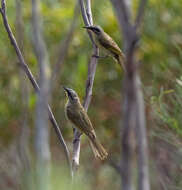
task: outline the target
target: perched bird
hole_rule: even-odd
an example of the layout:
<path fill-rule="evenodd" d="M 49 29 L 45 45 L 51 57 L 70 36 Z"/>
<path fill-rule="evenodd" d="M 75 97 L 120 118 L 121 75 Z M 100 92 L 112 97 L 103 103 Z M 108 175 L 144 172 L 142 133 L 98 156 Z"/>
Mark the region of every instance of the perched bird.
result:
<path fill-rule="evenodd" d="M 94 41 L 98 47 L 102 48 L 102 49 L 106 50 L 107 54 L 111 56 L 117 61 L 119 65 L 123 67 L 124 71 L 125 70 L 125 66 L 124 64 L 125 60 L 125 56 L 119 47 L 113 39 L 105 32 L 104 31 L 100 26 L 85 26 L 82 28 L 85 28 L 91 31 L 93 35 Z"/>
<path fill-rule="evenodd" d="M 81 104 L 78 96 L 76 92 L 73 90 L 69 88 L 63 87 L 65 91 L 68 98 L 68 100 L 65 106 L 65 112 L 68 119 L 83 133 L 89 138 L 89 141 L 92 149 L 95 156 L 102 160 L 104 160 L 107 156 L 108 154 L 104 148 L 100 143 L 96 135 L 95 131 L 89 118 L 86 112 Z"/>

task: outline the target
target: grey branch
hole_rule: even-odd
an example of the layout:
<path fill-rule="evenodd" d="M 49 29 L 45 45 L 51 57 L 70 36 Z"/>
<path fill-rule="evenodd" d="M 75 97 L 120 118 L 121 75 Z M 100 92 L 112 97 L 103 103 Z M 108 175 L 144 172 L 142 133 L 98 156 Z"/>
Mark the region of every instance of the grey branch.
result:
<path fill-rule="evenodd" d="M 136 131 L 136 135 L 138 143 L 138 153 L 139 151 L 138 158 L 138 169 L 139 167 L 138 176 L 139 176 L 138 187 L 139 190 L 148 190 L 150 189 L 149 182 L 148 160 L 148 147 L 146 129 L 146 120 L 144 111 L 145 109 L 144 105 L 144 101 L 143 94 L 141 88 L 141 82 L 138 73 L 136 73 L 136 79 L 135 77 L 136 87 L 138 88 L 136 91 L 136 124 L 137 126 Z"/>
<path fill-rule="evenodd" d="M 40 92 L 38 93 L 36 105 L 35 126 L 35 134 L 36 166 L 36 181 L 37 179 L 36 188 L 42 190 L 44 190 L 42 189 L 49 190 L 50 188 L 50 161 L 51 157 L 50 150 L 50 135 L 48 119 L 48 113 L 46 107 L 46 102 L 49 102 L 50 93 L 49 88 L 50 76 L 49 65 L 49 61 L 47 49 L 45 42 L 43 38 L 42 27 L 42 18 L 40 12 L 40 0 L 32 0 L 32 17 L 33 39 L 33 46 L 38 60 L 39 76 L 39 82 Z"/>
<path fill-rule="evenodd" d="M 87 8 L 85 8 L 84 0 L 79 0 L 80 7 L 82 16 L 85 26 L 93 25 L 93 21 L 92 17 L 91 6 L 90 0 L 87 0 Z M 88 34 L 93 46 L 96 46 L 93 39 L 91 32 L 87 30 Z M 89 14 L 89 18 L 88 16 Z"/>
<path fill-rule="evenodd" d="M 137 138 L 138 152 L 138 170 L 139 174 L 138 179 L 138 190 L 149 190 L 150 188 L 148 170 L 148 160 L 146 132 L 145 116 L 144 107 L 144 103 L 139 77 L 137 70 L 137 62 L 135 56 L 135 52 L 137 48 L 136 44 L 138 40 L 138 28 L 141 22 L 145 5 L 146 0 L 141 0 L 140 3 L 135 25 L 132 24 L 128 16 L 129 14 L 124 0 L 111 0 L 117 16 L 120 27 L 123 32 L 126 55 L 126 67 L 127 71 L 125 77 L 123 94 L 124 92 L 123 115 L 124 119 L 122 129 L 123 132 L 122 137 L 122 159 L 121 163 L 123 172 L 121 173 L 122 185 L 122 190 L 131 190 L 134 188 L 133 183 L 133 179 L 132 172 L 133 174 L 132 161 L 132 156 L 134 152 L 134 147 L 133 140 L 134 136 L 133 133 L 135 133 Z"/>
<path fill-rule="evenodd" d="M 93 25 L 92 13 L 91 8 L 91 1 L 89 0 L 86 1 L 87 7 L 86 12 L 88 20 L 89 20 L 90 25 Z"/>
<path fill-rule="evenodd" d="M 86 84 L 86 92 L 83 105 L 86 111 L 87 111 L 91 100 L 92 95 L 92 91 L 94 80 L 97 64 L 97 58 L 93 56 L 92 56 L 89 63 L 88 68 L 88 74 Z M 80 147 L 80 133 L 78 130 L 74 129 L 74 134 L 73 147 L 73 151 L 72 166 L 74 172 L 78 167 L 79 165 Z M 82 16 L 84 23 L 86 26 L 91 24 L 92 25 L 93 25 L 91 9 L 91 4 L 90 0 L 87 0 L 87 7 L 85 10 L 85 6 L 83 0 L 79 0 L 80 5 L 81 9 Z M 92 36 L 90 32 L 88 32 L 89 36 L 93 46 L 93 54 L 95 55 L 99 55 L 99 50 L 97 46 L 94 43 Z M 89 14 L 89 18 L 88 16 Z"/>
<path fill-rule="evenodd" d="M 28 66 L 25 62 L 25 61 L 21 52 L 14 36 L 8 23 L 6 12 L 5 0 L 1 0 L 1 6 L 0 10 L 3 20 L 4 26 L 8 34 L 8 36 L 13 47 L 14 48 L 18 58 L 21 66 L 30 81 L 36 92 L 37 93 L 39 93 L 40 90 L 38 85 L 35 79 Z M 51 122 L 55 131 L 57 136 L 58 136 L 59 141 L 61 144 L 63 148 L 67 161 L 69 167 L 71 172 L 71 167 L 70 156 L 69 152 L 63 137 L 56 120 L 49 105 L 47 104 L 48 113 L 49 115 L 49 119 Z"/>
<path fill-rule="evenodd" d="M 91 24 L 87 16 L 86 10 L 84 2 L 84 0 L 79 0 L 79 2 L 81 10 L 83 20 L 86 26 L 92 25 Z"/>

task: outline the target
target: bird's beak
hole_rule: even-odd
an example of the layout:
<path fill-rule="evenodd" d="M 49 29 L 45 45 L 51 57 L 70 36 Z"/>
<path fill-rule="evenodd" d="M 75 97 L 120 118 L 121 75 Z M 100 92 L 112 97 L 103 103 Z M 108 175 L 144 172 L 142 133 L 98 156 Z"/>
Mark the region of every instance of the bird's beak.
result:
<path fill-rule="evenodd" d="M 69 88 L 63 86 L 64 91 L 66 92 L 67 96 L 72 98 L 72 95 L 69 89 Z"/>
<path fill-rule="evenodd" d="M 68 88 L 67 88 L 63 86 L 64 91 L 68 93 L 69 92 Z"/>
<path fill-rule="evenodd" d="M 90 30 L 94 30 L 96 28 L 93 26 L 84 26 L 83 28 Z"/>

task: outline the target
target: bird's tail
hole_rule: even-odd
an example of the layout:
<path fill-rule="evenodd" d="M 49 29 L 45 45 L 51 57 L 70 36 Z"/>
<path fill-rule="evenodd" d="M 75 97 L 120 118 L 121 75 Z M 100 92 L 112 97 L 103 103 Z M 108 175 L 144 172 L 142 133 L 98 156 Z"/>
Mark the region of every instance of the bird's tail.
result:
<path fill-rule="evenodd" d="M 102 160 L 106 159 L 108 155 L 107 151 L 106 151 L 97 138 L 98 137 L 93 137 L 95 138 L 89 138 L 90 145 L 95 156 L 96 157 Z"/>
<path fill-rule="evenodd" d="M 126 71 L 125 64 L 125 57 L 123 53 L 120 55 L 116 55 L 118 56 L 114 58 L 116 58 L 118 63 L 124 70 L 125 71 Z"/>

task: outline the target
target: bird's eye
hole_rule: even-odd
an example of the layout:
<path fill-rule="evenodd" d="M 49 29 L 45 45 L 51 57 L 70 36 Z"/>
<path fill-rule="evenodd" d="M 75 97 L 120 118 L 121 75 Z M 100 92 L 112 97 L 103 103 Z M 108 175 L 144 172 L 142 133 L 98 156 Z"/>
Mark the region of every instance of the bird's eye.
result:
<path fill-rule="evenodd" d="M 100 30 L 96 28 L 94 30 L 96 33 L 100 33 Z"/>

